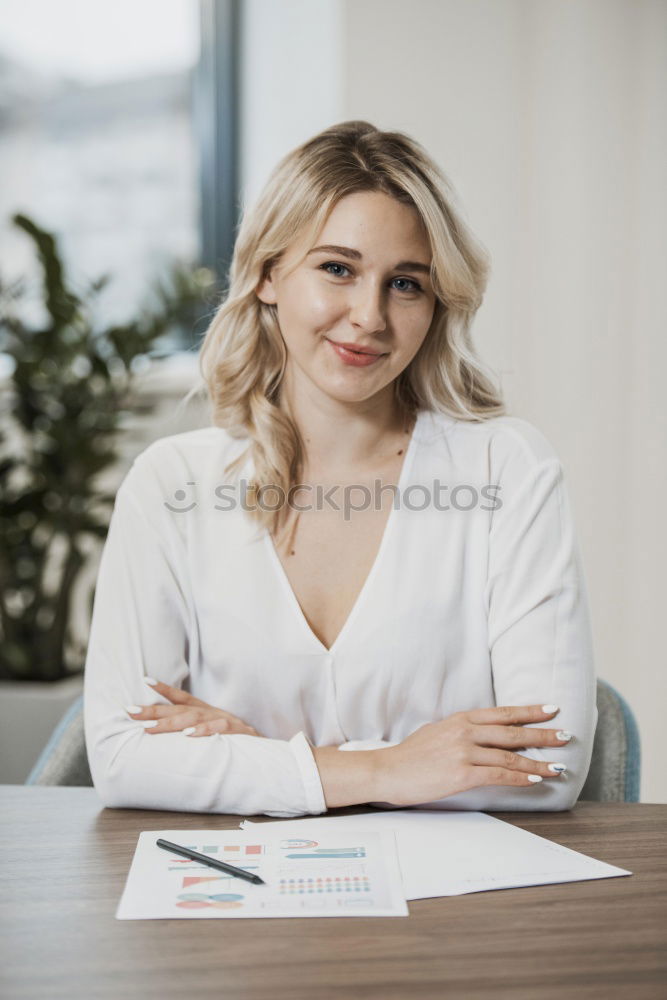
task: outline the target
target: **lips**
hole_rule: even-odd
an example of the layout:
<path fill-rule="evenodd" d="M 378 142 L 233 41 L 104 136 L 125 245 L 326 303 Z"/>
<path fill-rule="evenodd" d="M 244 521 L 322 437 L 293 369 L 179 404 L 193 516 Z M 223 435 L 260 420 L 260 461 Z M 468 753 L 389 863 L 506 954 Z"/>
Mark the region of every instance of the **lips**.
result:
<path fill-rule="evenodd" d="M 374 350 L 354 343 L 340 342 L 336 342 L 330 341 L 333 345 L 341 347 L 358 354 L 370 355 L 375 357 L 380 356 L 383 352 Z"/>
<path fill-rule="evenodd" d="M 366 347 L 354 344 L 351 348 L 340 343 L 327 340 L 332 349 L 344 365 L 356 368 L 365 368 L 379 364 L 387 355 L 387 353 L 382 353 L 372 352 Z"/>

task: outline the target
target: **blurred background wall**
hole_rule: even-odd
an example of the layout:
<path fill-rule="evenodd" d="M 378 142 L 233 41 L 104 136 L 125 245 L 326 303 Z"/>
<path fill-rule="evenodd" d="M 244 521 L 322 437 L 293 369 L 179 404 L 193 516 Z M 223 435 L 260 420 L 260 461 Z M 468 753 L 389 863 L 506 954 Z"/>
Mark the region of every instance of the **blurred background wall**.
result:
<path fill-rule="evenodd" d="M 661 499 L 667 492 L 667 409 L 661 388 L 667 359 L 665 297 L 667 211 L 664 178 L 667 172 L 667 3 L 657 0 L 418 0 L 407 6 L 394 0 L 244 0 L 233 7 L 234 79 L 218 77 L 233 95 L 233 126 L 223 133 L 234 148 L 236 207 L 252 202 L 280 155 L 335 121 L 362 117 L 382 128 L 407 131 L 430 151 L 455 186 L 471 226 L 492 254 L 492 277 L 473 330 L 478 351 L 497 374 L 512 413 L 531 421 L 547 435 L 564 463 L 578 529 L 591 603 L 598 674 L 620 690 L 637 714 L 643 741 L 642 801 L 667 802 L 661 715 L 667 705 L 667 674 L 661 625 L 667 545 Z M 213 38 L 197 2 L 136 4 L 132 37 L 99 32 L 100 49 L 159 53 L 134 98 L 128 97 L 128 71 L 117 71 L 115 82 L 94 80 L 94 58 L 86 71 L 96 110 L 104 100 L 124 110 L 117 127 L 96 131 L 90 95 L 74 94 L 22 64 L 20 38 L 4 35 L 0 68 L 13 88 L 0 104 L 0 219 L 28 202 L 38 207 L 42 224 L 62 232 L 72 261 L 95 272 L 109 261 L 119 278 L 112 309 L 134 300 L 161 253 L 173 251 L 195 260 L 208 205 L 199 201 L 207 144 L 196 143 L 201 113 L 189 101 L 195 65 Z M 145 371 L 144 389 L 162 401 L 154 417 L 137 419 L 127 458 L 148 440 L 206 420 L 202 413 L 176 413 L 173 403 L 193 382 L 197 343 L 187 330 L 174 338 L 172 358 Z M 44 87 L 51 109 L 38 163 L 27 131 L 10 150 L 3 146 L 16 90 Z M 70 177 L 73 162 L 110 200 L 116 228 L 100 208 L 80 213 Z M 5 229 L 0 236 L 0 266 L 26 267 Z M 84 241 L 91 226 L 109 230 L 106 251 Z M 80 76 L 85 44 L 67 43 Z M 0 3 L 0 14 L 30 5 Z M 47 32 L 43 41 L 45 73 L 50 50 Z"/>

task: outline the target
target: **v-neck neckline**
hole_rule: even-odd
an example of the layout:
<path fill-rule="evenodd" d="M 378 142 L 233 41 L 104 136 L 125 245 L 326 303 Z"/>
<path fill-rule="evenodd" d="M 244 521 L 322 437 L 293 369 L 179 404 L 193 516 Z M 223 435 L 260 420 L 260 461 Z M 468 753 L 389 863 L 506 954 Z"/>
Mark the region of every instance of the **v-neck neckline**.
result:
<path fill-rule="evenodd" d="M 395 523 L 398 511 L 393 501 L 373 564 L 342 627 L 329 649 L 313 631 L 296 596 L 275 548 L 273 541 L 268 530 L 264 534 L 264 540 L 270 559 L 274 566 L 283 589 L 301 627 L 306 634 L 310 643 L 318 647 L 318 652 L 332 657 L 348 634 L 376 576 Z M 418 439 L 418 433 L 424 410 L 418 410 L 408 446 L 403 461 L 397 486 L 398 490 L 399 510 L 407 480 L 410 474 Z"/>

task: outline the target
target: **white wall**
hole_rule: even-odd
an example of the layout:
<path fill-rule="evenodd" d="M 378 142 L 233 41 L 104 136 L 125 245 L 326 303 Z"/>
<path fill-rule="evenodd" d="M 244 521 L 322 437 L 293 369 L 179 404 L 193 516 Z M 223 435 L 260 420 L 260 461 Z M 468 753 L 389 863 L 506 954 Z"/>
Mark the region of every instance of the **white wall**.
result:
<path fill-rule="evenodd" d="M 457 188 L 471 224 L 493 255 L 493 275 L 474 329 L 480 355 L 499 373 L 511 411 L 535 423 L 551 440 L 565 464 L 579 533 L 591 601 L 598 674 L 620 689 L 638 716 L 643 738 L 643 801 L 667 802 L 666 754 L 662 742 L 662 715 L 667 707 L 667 671 L 661 633 L 667 544 L 661 508 L 667 489 L 667 407 L 661 395 L 667 359 L 667 317 L 659 290 L 665 279 L 667 128 L 663 96 L 667 91 L 667 4 L 657 0 L 417 0 L 408 6 L 397 0 L 246 0 L 243 85 L 243 182 L 246 199 L 253 198 L 278 158 L 316 131 L 343 119 L 366 118 L 380 127 L 405 130 L 429 149 Z"/>
<path fill-rule="evenodd" d="M 254 200 L 277 161 L 291 149 L 340 118 L 343 99 L 343 65 L 341 49 L 344 7 L 339 0 L 244 0 L 241 9 L 241 136 L 241 180 L 243 205 Z"/>

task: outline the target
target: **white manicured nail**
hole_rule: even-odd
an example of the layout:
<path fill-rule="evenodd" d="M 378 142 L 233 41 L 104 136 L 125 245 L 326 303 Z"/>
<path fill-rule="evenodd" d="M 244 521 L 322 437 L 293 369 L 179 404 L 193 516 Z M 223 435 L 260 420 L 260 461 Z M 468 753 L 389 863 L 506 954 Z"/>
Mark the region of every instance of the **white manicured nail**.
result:
<path fill-rule="evenodd" d="M 567 770 L 566 764 L 558 763 L 552 763 L 548 765 L 548 770 L 549 770 L 555 773 L 561 773 Z"/>
<path fill-rule="evenodd" d="M 195 726 L 191 726 L 186 728 L 182 731 L 184 735 L 190 735 L 195 732 L 196 727 Z"/>
<path fill-rule="evenodd" d="M 158 683 L 156 679 L 152 677 L 146 676 L 144 679 L 145 683 L 149 685 L 154 685 Z"/>
<path fill-rule="evenodd" d="M 528 780 L 534 783 L 537 783 L 542 781 L 543 780 L 541 776 L 533 774 L 529 774 L 531 775 L 528 775 Z"/>
<path fill-rule="evenodd" d="M 159 720 L 151 720 L 143 722 L 143 724 L 144 728 L 153 727 L 157 725 Z"/>
<path fill-rule="evenodd" d="M 542 706 L 542 711 L 547 714 L 551 714 L 558 711 L 558 706 L 551 704 L 547 704 Z"/>
<path fill-rule="evenodd" d="M 572 738 L 572 734 L 570 732 L 561 730 L 556 733 L 557 739 L 564 741 L 568 741 Z"/>
<path fill-rule="evenodd" d="M 136 714 L 142 711 L 140 706 L 135 705 L 125 706 L 125 711 L 129 714 Z"/>

